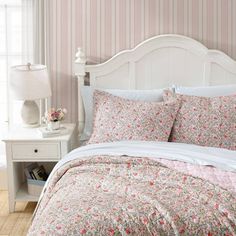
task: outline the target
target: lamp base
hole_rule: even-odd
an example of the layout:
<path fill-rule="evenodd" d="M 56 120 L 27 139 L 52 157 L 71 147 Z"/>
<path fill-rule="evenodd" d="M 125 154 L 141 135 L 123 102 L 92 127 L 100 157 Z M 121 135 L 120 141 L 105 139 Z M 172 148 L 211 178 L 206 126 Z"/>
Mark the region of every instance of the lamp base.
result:
<path fill-rule="evenodd" d="M 24 101 L 21 112 L 21 116 L 24 123 L 24 127 L 31 128 L 38 127 L 39 125 L 39 110 L 38 106 L 35 101 L 29 100 L 25 100 L 27 101 Z"/>
<path fill-rule="evenodd" d="M 24 122 L 22 126 L 25 128 L 36 128 L 40 127 L 40 124 L 38 123 L 34 125 L 26 124 Z"/>

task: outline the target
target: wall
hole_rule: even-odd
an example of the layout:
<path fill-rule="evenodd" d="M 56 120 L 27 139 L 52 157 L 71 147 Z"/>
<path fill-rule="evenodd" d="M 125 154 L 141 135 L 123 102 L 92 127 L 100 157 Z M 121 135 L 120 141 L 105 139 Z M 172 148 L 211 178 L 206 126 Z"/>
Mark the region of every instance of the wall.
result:
<path fill-rule="evenodd" d="M 73 76 L 73 63 L 75 52 L 77 47 L 82 47 L 91 63 L 102 62 L 123 49 L 132 48 L 143 40 L 155 35 L 170 33 L 183 34 L 194 38 L 200 41 L 209 48 L 220 49 L 236 60 L 236 0 L 51 0 L 46 1 L 46 7 L 47 49 L 48 47 L 47 56 L 50 69 L 53 89 L 52 106 L 64 106 L 69 109 L 68 121 L 76 121 L 77 117 L 76 103 L 77 99 L 76 86 L 76 80 Z"/>

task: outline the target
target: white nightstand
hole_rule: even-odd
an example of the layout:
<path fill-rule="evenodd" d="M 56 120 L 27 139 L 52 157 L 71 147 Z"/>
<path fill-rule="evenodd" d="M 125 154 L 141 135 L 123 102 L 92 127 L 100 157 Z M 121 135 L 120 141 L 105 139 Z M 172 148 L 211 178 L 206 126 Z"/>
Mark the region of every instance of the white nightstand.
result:
<path fill-rule="evenodd" d="M 61 159 L 69 152 L 73 149 L 77 147 L 77 139 L 76 124 L 62 124 L 66 129 L 65 133 L 54 137 L 46 138 L 42 138 L 37 129 L 37 128 L 32 129 L 19 127 L 15 127 L 10 129 L 3 141 L 6 143 L 7 163 L 8 184 L 9 198 L 9 211 L 14 213 L 15 207 L 15 202 L 20 201 L 38 201 L 38 197 L 34 196 L 28 194 L 26 181 L 25 177 L 24 170 L 25 163 L 29 162 L 46 163 L 49 169 L 52 169 L 55 164 Z"/>

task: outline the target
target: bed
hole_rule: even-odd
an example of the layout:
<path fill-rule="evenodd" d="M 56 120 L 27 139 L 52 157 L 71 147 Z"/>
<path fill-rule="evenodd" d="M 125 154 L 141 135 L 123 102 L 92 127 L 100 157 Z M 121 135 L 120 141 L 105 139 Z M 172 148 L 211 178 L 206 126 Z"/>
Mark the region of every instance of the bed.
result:
<path fill-rule="evenodd" d="M 193 39 L 178 35 L 161 35 L 147 40 L 133 49 L 119 53 L 105 63 L 94 65 L 87 65 L 83 51 L 78 49 L 75 65 L 75 72 L 78 78 L 78 117 L 79 134 L 85 134 L 87 119 L 84 114 L 89 105 L 81 98 L 84 87 L 94 90 L 94 126 L 88 144 L 75 149 L 56 165 L 49 177 L 36 209 L 28 235 L 224 235 L 236 235 L 236 124 L 235 120 L 236 98 L 236 62 L 220 51 L 210 50 Z M 111 89 L 122 90 L 127 95 L 130 91 L 151 90 L 158 94 L 159 89 L 173 87 L 173 85 L 186 86 L 181 90 L 191 93 L 204 90 L 205 97 L 188 94 L 177 94 L 171 89 L 163 91 L 164 101 L 135 101 L 110 94 Z M 198 108 L 205 114 L 209 114 L 208 103 L 215 112 L 204 118 L 200 125 L 204 128 L 195 130 L 195 126 L 202 118 L 196 114 Z M 219 128 L 225 132 L 219 140 Z M 81 144 L 87 136 L 80 135 Z M 145 125 L 142 130 L 140 119 Z M 184 126 L 185 132 L 178 132 Z M 207 86 L 213 86 L 213 92 Z M 188 101 L 191 106 L 184 106 Z M 118 107 L 120 112 L 114 113 Z M 151 133 L 145 133 L 149 128 Z M 175 87 L 177 91 L 182 87 Z M 222 92 L 229 91 L 229 95 Z M 207 97 L 212 92 L 213 96 Z M 158 117 L 157 123 L 154 117 Z"/>

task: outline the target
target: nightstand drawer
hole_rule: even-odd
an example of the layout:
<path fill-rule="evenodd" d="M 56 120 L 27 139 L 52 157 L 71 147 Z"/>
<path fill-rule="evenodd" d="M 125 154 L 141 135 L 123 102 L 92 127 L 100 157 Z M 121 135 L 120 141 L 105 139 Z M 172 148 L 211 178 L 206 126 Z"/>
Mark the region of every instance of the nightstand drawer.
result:
<path fill-rule="evenodd" d="M 12 156 L 13 160 L 28 159 L 32 159 L 36 158 L 54 160 L 59 160 L 60 158 L 60 147 L 59 143 L 26 143 L 28 144 L 22 143 L 14 143 L 16 144 L 12 144 Z"/>

